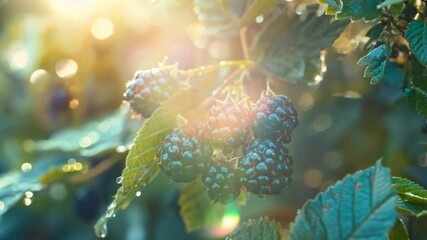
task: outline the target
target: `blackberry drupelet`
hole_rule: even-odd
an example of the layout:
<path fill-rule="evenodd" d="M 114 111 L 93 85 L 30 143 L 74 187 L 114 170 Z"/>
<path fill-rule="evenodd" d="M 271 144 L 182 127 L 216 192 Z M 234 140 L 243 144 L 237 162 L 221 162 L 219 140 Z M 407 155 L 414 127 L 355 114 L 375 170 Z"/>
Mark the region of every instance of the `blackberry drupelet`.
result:
<path fill-rule="evenodd" d="M 219 202 L 223 204 L 226 204 L 236 199 L 240 192 L 241 185 L 240 184 L 240 178 L 238 173 L 234 167 L 228 164 L 224 163 L 213 163 L 202 177 L 203 182 L 207 194 L 210 199 L 215 202 Z"/>
<path fill-rule="evenodd" d="M 255 137 L 263 139 L 276 140 L 285 143 L 289 143 L 291 139 L 290 133 L 298 124 L 298 113 L 291 101 L 285 96 L 262 96 L 257 102 L 253 110 L 254 121 L 252 127 Z"/>
<path fill-rule="evenodd" d="M 140 70 L 136 72 L 132 80 L 127 83 L 127 89 L 124 95 L 124 99 L 129 102 L 133 111 L 145 117 L 150 117 L 153 112 L 159 107 L 161 102 L 167 100 L 171 95 L 173 91 L 175 83 L 178 78 L 178 74 L 177 70 L 174 66 L 173 68 L 155 68 L 148 70 Z"/>
<path fill-rule="evenodd" d="M 286 147 L 276 141 L 259 139 L 254 139 L 245 149 L 245 156 L 239 162 L 239 166 L 242 184 L 246 187 L 249 192 L 260 195 L 266 195 L 279 194 L 291 181 L 292 167 L 293 161 Z"/>
<path fill-rule="evenodd" d="M 211 156 L 211 149 L 209 144 L 206 144 L 201 136 L 201 124 L 190 124 L 184 128 L 180 127 L 175 128 L 172 132 L 165 137 L 163 144 L 158 150 L 157 155 L 161 170 L 173 180 L 177 182 L 190 182 L 194 180 L 206 170 L 206 162 Z"/>
<path fill-rule="evenodd" d="M 229 149 L 233 149 L 238 147 L 246 143 L 248 136 L 250 124 L 250 116 L 248 111 L 244 108 L 240 106 L 233 103 L 233 101 L 227 101 L 223 102 L 218 102 L 212 106 L 208 120 L 208 127 L 210 131 L 213 146 L 218 147 L 225 147 L 225 146 Z"/>

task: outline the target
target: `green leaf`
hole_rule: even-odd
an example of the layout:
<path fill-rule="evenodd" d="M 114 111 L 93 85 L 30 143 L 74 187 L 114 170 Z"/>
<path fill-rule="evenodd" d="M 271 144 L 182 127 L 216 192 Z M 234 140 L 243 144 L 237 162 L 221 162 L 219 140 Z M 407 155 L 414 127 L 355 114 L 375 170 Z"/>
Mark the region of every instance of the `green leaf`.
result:
<path fill-rule="evenodd" d="M 107 233 L 107 220 L 114 217 L 117 211 L 125 209 L 135 197 L 136 193 L 155 178 L 159 172 L 159 168 L 156 159 L 156 153 L 164 138 L 176 125 L 176 117 L 178 113 L 185 115 L 189 111 L 202 101 L 201 96 L 194 91 L 190 90 L 185 90 L 175 94 L 169 99 L 162 104 L 162 106 L 153 113 L 151 118 L 147 119 L 135 138 L 134 145 L 131 149 L 126 159 L 126 166 L 121 176 L 121 182 L 122 186 L 118 189 L 113 201 L 108 207 L 106 212 L 98 221 L 95 226 L 95 231 L 98 236 L 105 237 Z"/>
<path fill-rule="evenodd" d="M 408 41 L 409 45 L 410 48 L 416 57 L 423 65 L 427 65 L 427 29 L 426 22 L 422 20 L 416 20 L 409 23 L 407 31 L 404 36 L 407 41 Z"/>
<path fill-rule="evenodd" d="M 269 10 L 274 7 L 279 3 L 279 0 L 254 0 L 251 4 L 248 9 L 240 20 L 240 25 L 241 27 L 245 26 L 252 21 L 258 16 Z"/>
<path fill-rule="evenodd" d="M 273 220 L 269 220 L 268 217 L 262 217 L 258 219 L 250 219 L 240 224 L 237 229 L 232 232 L 225 240 L 242 240 L 246 239 L 257 240 L 261 240 L 265 239 L 272 240 L 278 240 L 282 239 L 281 236 L 281 226 L 277 222 Z"/>
<path fill-rule="evenodd" d="M 365 70 L 364 73 L 364 77 L 371 77 L 371 79 L 370 83 L 372 84 L 376 84 L 380 82 L 383 77 L 386 64 L 390 53 L 390 49 L 388 45 L 384 44 L 372 50 L 358 61 L 358 64 L 364 65 L 368 65 Z"/>
<path fill-rule="evenodd" d="M 427 216 L 427 204 L 421 203 L 416 203 L 410 202 L 403 200 L 399 197 L 398 203 L 397 206 L 397 210 L 401 213 L 405 215 L 412 216 L 416 217 Z"/>
<path fill-rule="evenodd" d="M 388 240 L 409 240 L 409 236 L 405 226 L 402 220 L 398 218 L 395 224 L 389 233 Z"/>
<path fill-rule="evenodd" d="M 382 32 L 385 27 L 385 25 L 380 23 L 375 25 L 366 33 L 366 37 L 369 37 L 369 39 L 367 43 L 365 44 L 364 49 L 365 50 L 367 51 L 371 46 L 372 43 L 380 38 Z"/>
<path fill-rule="evenodd" d="M 427 204 L 427 191 L 423 187 L 416 183 L 408 179 L 397 177 L 393 177 L 393 181 L 394 187 L 395 187 L 397 192 L 402 199 L 409 202 L 419 203 L 423 203 Z"/>
<path fill-rule="evenodd" d="M 322 75 L 320 60 L 320 51 L 331 46 L 334 41 L 344 29 L 348 25 L 349 21 L 333 21 L 330 16 L 316 16 L 316 9 L 312 7 L 307 7 L 307 13 L 302 16 L 295 14 L 289 15 L 289 13 L 281 12 L 269 22 L 265 24 L 264 29 L 259 32 L 253 42 L 250 51 L 251 58 L 254 59 L 260 69 L 267 74 L 272 75 L 281 80 L 291 82 L 302 81 L 314 81 L 315 76 Z"/>
<path fill-rule="evenodd" d="M 11 171 L 0 175 L 0 216 L 2 215 L 14 205 L 24 196 L 25 192 L 30 191 L 38 191 L 42 188 L 40 184 L 32 178 L 24 178 L 22 172 L 18 171 Z"/>
<path fill-rule="evenodd" d="M 396 213 L 395 209 L 397 202 L 396 194 L 391 186 L 392 181 L 389 169 L 382 166 L 380 159 L 374 167 L 347 176 L 341 181 L 327 190 L 306 203 L 291 226 L 291 239 L 369 239 L 385 239 L 388 231 L 394 225 Z"/>
<path fill-rule="evenodd" d="M 403 10 L 404 6 L 404 4 L 402 0 L 401 2 L 394 4 L 393 4 L 388 7 L 388 11 L 392 17 L 397 18 L 399 17 Z"/>
<path fill-rule="evenodd" d="M 207 196 L 203 184 L 199 181 L 197 181 L 186 185 L 182 188 L 178 203 L 180 207 L 180 213 L 185 224 L 187 232 L 192 232 L 206 227 L 210 225 L 214 222 L 220 220 L 224 215 L 229 207 L 218 203 L 212 203 Z"/>
<path fill-rule="evenodd" d="M 35 150 L 41 152 L 50 152 L 54 151 L 71 152 L 86 157 L 90 157 L 109 152 L 114 152 L 117 146 L 130 144 L 130 140 L 126 139 L 126 127 L 130 125 L 126 122 L 128 117 L 129 107 L 126 105 L 122 105 L 117 111 L 112 114 L 94 121 L 89 122 L 81 126 L 65 129 L 55 134 L 46 140 L 38 141 L 36 144 Z"/>
<path fill-rule="evenodd" d="M 341 19 L 350 17 L 354 21 L 362 19 L 366 21 L 371 21 L 377 19 L 381 14 L 381 10 L 376 7 L 381 4 L 382 0 L 343 0 L 343 5 L 341 11 L 337 12 L 336 17 L 337 19 Z"/>
<path fill-rule="evenodd" d="M 399 3 L 403 3 L 404 0 L 385 0 L 385 1 L 378 5 L 377 8 L 379 9 L 387 6 L 392 5 Z"/>
<path fill-rule="evenodd" d="M 407 63 L 405 77 L 405 82 L 410 83 L 413 85 L 409 92 L 408 97 L 409 106 L 417 111 L 423 117 L 427 118 L 427 78 L 425 68 L 422 64 L 415 59 L 411 58 Z"/>
<path fill-rule="evenodd" d="M 328 8 L 327 9 L 326 14 L 330 15 L 334 15 L 342 9 L 343 3 L 341 0 L 320 0 L 317 2 L 328 4 Z"/>
<path fill-rule="evenodd" d="M 229 5 L 227 1 L 221 0 L 194 0 L 194 9 L 198 20 L 205 28 L 206 35 L 210 37 L 220 38 L 229 37 L 227 36 L 237 35 L 238 31 L 238 27 L 233 20 L 233 14 L 227 9 L 228 5 Z"/>

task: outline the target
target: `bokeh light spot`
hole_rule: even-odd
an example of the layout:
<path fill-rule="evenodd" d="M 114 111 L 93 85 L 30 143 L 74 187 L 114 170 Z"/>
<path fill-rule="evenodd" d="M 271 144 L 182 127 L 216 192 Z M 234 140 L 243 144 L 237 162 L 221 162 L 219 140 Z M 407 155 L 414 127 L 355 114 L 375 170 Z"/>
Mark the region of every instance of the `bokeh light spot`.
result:
<path fill-rule="evenodd" d="M 114 32 L 114 25 L 112 21 L 110 19 L 106 18 L 98 18 L 93 24 L 91 30 L 92 35 L 97 39 L 99 40 L 103 40 L 106 39 L 111 36 Z"/>
<path fill-rule="evenodd" d="M 31 74 L 30 78 L 30 82 L 33 84 L 47 80 L 49 77 L 49 75 L 47 71 L 43 69 L 37 69 Z"/>
<path fill-rule="evenodd" d="M 32 170 L 32 165 L 29 163 L 23 163 L 21 166 L 21 171 L 25 173 L 28 172 Z"/>
<path fill-rule="evenodd" d="M 56 72 L 59 77 L 64 78 L 68 78 L 72 77 L 76 74 L 78 69 L 78 65 L 74 60 L 70 59 L 63 59 L 59 61 L 58 61 L 55 67 Z"/>
<path fill-rule="evenodd" d="M 79 105 L 79 101 L 76 99 L 74 99 L 69 102 L 69 107 L 72 109 L 76 109 Z"/>
<path fill-rule="evenodd" d="M 24 68 L 27 64 L 29 60 L 29 57 L 27 51 L 25 51 L 24 47 L 19 44 L 16 44 L 12 46 L 9 53 L 9 66 L 12 71 Z"/>
<path fill-rule="evenodd" d="M 59 201 L 65 199 L 67 195 L 67 190 L 63 183 L 55 183 L 50 187 L 49 191 L 49 195 L 55 200 Z"/>

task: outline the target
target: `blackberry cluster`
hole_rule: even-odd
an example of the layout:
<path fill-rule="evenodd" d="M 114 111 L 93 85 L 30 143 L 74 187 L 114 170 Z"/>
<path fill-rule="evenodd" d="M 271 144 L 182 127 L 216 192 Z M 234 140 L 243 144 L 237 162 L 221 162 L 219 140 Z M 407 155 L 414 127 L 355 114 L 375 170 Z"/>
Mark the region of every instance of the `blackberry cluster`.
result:
<path fill-rule="evenodd" d="M 137 113 L 144 117 L 150 117 L 153 112 L 161 105 L 159 104 L 170 97 L 176 84 L 175 83 L 178 78 L 178 73 L 176 68 L 154 68 L 149 70 L 140 70 L 136 72 L 132 80 L 127 83 L 127 89 L 124 95 L 124 99 L 129 102 L 132 109 Z"/>
<path fill-rule="evenodd" d="M 215 163 L 210 166 L 206 172 L 202 177 L 203 183 L 205 187 L 206 192 L 209 198 L 215 202 L 219 202 L 225 204 L 232 201 L 236 199 L 240 192 L 240 188 L 241 188 L 239 176 L 235 169 L 230 165 L 225 163 L 219 164 L 220 163 Z"/>
<path fill-rule="evenodd" d="M 231 101 L 218 102 L 212 106 L 205 127 L 200 123 L 176 128 L 164 138 L 164 142 L 158 152 L 159 163 L 162 170 L 176 182 L 190 182 L 202 175 L 202 180 L 208 197 L 213 201 L 225 204 L 236 199 L 242 187 L 245 187 L 247 191 L 259 195 L 279 194 L 291 181 L 292 168 L 293 160 L 284 144 L 289 142 L 291 132 L 298 124 L 297 112 L 290 100 L 285 96 L 272 96 L 268 95 L 260 98 L 251 112 L 245 108 L 235 104 Z"/>
<path fill-rule="evenodd" d="M 289 143 L 291 140 L 291 132 L 298 124 L 298 116 L 297 111 L 290 100 L 285 96 L 262 96 L 257 102 L 253 110 L 254 120 L 252 127 L 255 138 L 267 139 L 280 141 L 283 143 Z"/>
<path fill-rule="evenodd" d="M 196 179 L 199 175 L 205 171 L 206 167 L 206 161 L 211 157 L 211 148 L 209 144 L 204 143 L 200 133 L 202 132 L 199 124 L 192 124 L 185 127 L 178 127 L 165 137 L 163 144 L 159 149 L 157 154 L 160 167 L 171 179 L 177 182 L 190 182 Z"/>
<path fill-rule="evenodd" d="M 288 152 L 287 148 L 277 141 L 260 139 L 256 138 L 245 148 L 245 156 L 239 163 L 241 174 L 241 181 L 248 191 L 260 195 L 279 194 L 291 181 L 292 167 L 293 161 Z"/>
<path fill-rule="evenodd" d="M 249 130 L 250 123 L 249 112 L 244 108 L 229 101 L 224 102 L 219 102 L 212 106 L 208 120 L 208 129 L 209 127 L 212 143 L 216 147 L 226 147 L 230 149 L 236 148 L 242 145 L 247 141 Z"/>

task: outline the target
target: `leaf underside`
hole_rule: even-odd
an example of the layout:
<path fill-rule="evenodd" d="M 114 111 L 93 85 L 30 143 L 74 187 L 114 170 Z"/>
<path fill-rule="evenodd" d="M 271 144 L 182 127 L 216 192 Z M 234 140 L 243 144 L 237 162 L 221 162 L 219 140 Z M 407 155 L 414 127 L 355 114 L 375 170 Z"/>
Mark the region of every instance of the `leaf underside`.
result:
<path fill-rule="evenodd" d="M 383 77 L 385 68 L 390 52 L 390 47 L 386 44 L 384 44 L 372 50 L 358 61 L 358 64 L 363 65 L 368 65 L 365 70 L 364 73 L 364 77 L 371 77 L 371 84 L 376 84 L 380 82 Z"/>
<path fill-rule="evenodd" d="M 269 220 L 268 217 L 262 217 L 258 219 L 250 219 L 240 224 L 237 229 L 232 232 L 225 240 L 239 240 L 243 239 L 260 240 L 266 239 L 273 240 L 278 240 L 282 239 L 281 236 L 281 226 L 277 222 L 273 220 Z"/>

